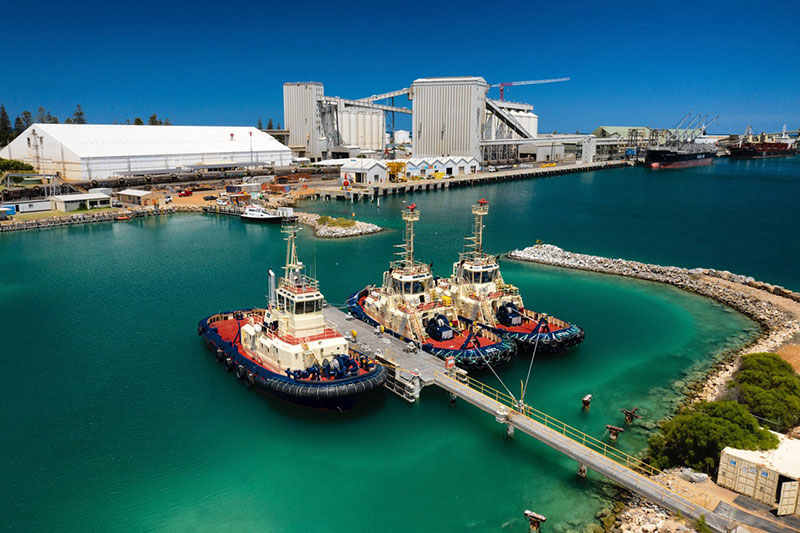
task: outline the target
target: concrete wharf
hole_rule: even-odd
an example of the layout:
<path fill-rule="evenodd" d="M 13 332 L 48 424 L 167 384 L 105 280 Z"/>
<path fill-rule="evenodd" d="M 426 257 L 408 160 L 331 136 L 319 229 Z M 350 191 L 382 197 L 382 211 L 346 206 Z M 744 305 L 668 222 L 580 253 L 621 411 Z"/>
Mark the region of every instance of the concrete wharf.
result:
<path fill-rule="evenodd" d="M 605 162 L 578 163 L 548 167 L 515 168 L 493 172 L 481 172 L 475 174 L 452 176 L 437 179 L 431 178 L 425 179 L 409 180 L 405 182 L 372 184 L 356 184 L 348 190 L 344 190 L 340 187 L 317 187 L 316 196 L 322 199 L 336 199 L 353 201 L 368 200 L 373 200 L 381 196 L 404 194 L 413 192 L 463 187 L 481 184 L 524 179 L 548 177 L 566 174 L 631 166 L 632 162 L 624 161 L 603 161 Z"/>
<path fill-rule="evenodd" d="M 388 367 L 390 376 L 385 386 L 409 403 L 418 400 L 423 386 L 436 385 L 449 393 L 452 400 L 460 398 L 495 417 L 498 422 L 505 425 L 507 434 L 513 436 L 515 428 L 577 461 L 579 474 L 587 468 L 592 469 L 624 487 L 659 505 L 694 519 L 704 516 L 707 523 L 714 531 L 723 532 L 731 531 L 737 524 L 730 519 L 709 509 L 710 499 L 690 483 L 678 477 L 658 470 L 609 444 L 572 427 L 518 400 L 510 395 L 492 388 L 468 376 L 466 371 L 459 369 L 447 369 L 445 362 L 430 354 L 416 350 L 410 350 L 408 344 L 390 335 L 381 332 L 335 307 L 328 307 L 323 310 L 325 318 L 362 350 L 370 354 Z"/>

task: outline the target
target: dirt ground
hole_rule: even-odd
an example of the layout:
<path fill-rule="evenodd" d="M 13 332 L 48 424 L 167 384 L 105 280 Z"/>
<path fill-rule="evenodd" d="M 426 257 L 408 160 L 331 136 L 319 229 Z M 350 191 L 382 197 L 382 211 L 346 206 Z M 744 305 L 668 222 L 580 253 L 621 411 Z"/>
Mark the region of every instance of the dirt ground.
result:
<path fill-rule="evenodd" d="M 793 367 L 795 371 L 800 374 L 800 345 L 796 344 L 790 344 L 779 349 L 777 353 Z"/>

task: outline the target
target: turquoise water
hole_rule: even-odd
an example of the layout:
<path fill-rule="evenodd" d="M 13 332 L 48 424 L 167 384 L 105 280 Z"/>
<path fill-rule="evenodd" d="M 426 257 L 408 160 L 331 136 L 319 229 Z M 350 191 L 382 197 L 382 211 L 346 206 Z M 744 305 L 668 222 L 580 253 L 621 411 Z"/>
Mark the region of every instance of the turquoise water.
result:
<path fill-rule="evenodd" d="M 607 502 L 607 483 L 593 474 L 585 483 L 575 479 L 576 464 L 522 434 L 507 442 L 502 425 L 463 402 L 450 407 L 443 392 L 427 388 L 418 404 L 409 405 L 381 389 L 345 416 L 294 407 L 249 390 L 217 364 L 195 333 L 199 318 L 231 307 L 263 304 L 267 268 L 281 265 L 285 249 L 278 228 L 201 215 L 176 216 L 11 234 L 0 236 L 0 305 L 2 309 L 3 371 L 0 375 L 0 473 L 0 519 L 5 527 L 22 530 L 167 530 L 370 531 L 374 530 L 473 531 L 525 531 L 522 510 L 531 508 L 547 515 L 549 531 L 576 530 Z M 672 410 L 682 382 L 709 366 L 713 355 L 743 343 L 758 331 L 754 323 L 714 302 L 661 285 L 503 260 L 504 277 L 521 288 L 529 306 L 581 324 L 588 334 L 584 345 L 564 355 L 536 358 L 527 402 L 599 438 L 606 438 L 605 424 L 622 424 L 620 409 L 638 405 L 646 419 L 621 436 L 620 448 L 637 452 L 646 442 L 646 427 Z M 572 249 L 570 206 L 542 205 L 542 199 L 597 188 L 611 196 L 651 178 L 611 171 L 518 183 L 532 196 L 520 205 L 522 193 L 507 184 L 409 196 L 354 206 L 358 218 L 386 225 L 387 232 L 354 240 L 323 241 L 302 233 L 299 254 L 316 273 L 330 302 L 338 302 L 367 282 L 377 282 L 400 234 L 397 213 L 404 199 L 415 201 L 423 210 L 417 251 L 441 275 L 447 274 L 469 226 L 468 206 L 482 195 L 493 201 L 487 228 L 488 249 L 499 252 L 543 239 Z M 529 363 L 518 359 L 500 375 L 516 391 Z M 700 248 L 684 243 L 681 262 L 708 265 Z M 650 253 L 619 237 L 619 255 L 643 257 Z M 352 205 L 319 202 L 306 208 L 331 212 L 351 211 Z M 582 412 L 579 399 L 588 392 L 595 396 L 590 412 Z M 659 232 L 633 218 L 628 222 L 642 233 Z M 489 374 L 482 377 L 488 383 L 499 386 Z"/>

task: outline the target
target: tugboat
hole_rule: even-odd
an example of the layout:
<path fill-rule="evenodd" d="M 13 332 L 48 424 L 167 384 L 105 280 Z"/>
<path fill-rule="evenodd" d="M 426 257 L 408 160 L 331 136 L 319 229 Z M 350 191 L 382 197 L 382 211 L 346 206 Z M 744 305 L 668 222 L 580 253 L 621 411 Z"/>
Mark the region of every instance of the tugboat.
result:
<path fill-rule="evenodd" d="M 323 296 L 319 289 L 317 280 L 304 274 L 304 265 L 298 261 L 295 240 L 297 229 L 296 221 L 292 220 L 283 225 L 282 231 L 286 234 L 287 250 L 285 273 L 276 286 L 274 273 L 269 270 L 269 303 L 267 308 L 241 309 L 215 314 L 200 321 L 197 331 L 216 355 L 217 360 L 249 387 L 258 387 L 277 397 L 307 406 L 337 411 L 344 411 L 352 408 L 361 394 L 381 386 L 387 378 L 387 370 L 367 356 L 349 347 L 347 339 L 332 327 L 326 324 L 322 312 Z"/>
<path fill-rule="evenodd" d="M 408 342 L 410 347 L 417 347 L 442 359 L 453 357 L 456 364 L 463 368 L 479 370 L 510 360 L 516 349 L 514 343 L 477 324 L 467 325 L 459 321 L 453 302 L 448 280 L 433 277 L 430 265 L 414 260 L 414 223 L 420 219 L 420 213 L 412 203 L 401 213 L 406 225 L 404 244 L 397 245 L 401 250 L 395 254 L 400 258 L 391 262 L 389 271 L 384 272 L 382 287 L 370 286 L 353 294 L 347 301 L 347 306 L 353 316 L 392 335 Z"/>
<path fill-rule="evenodd" d="M 467 238 L 466 251 L 460 254 L 459 261 L 453 264 L 453 272 L 450 281 L 454 304 L 461 321 L 467 324 L 476 324 L 503 337 L 514 341 L 522 347 L 552 352 L 564 351 L 582 342 L 585 336 L 582 328 L 542 313 L 536 312 L 525 308 L 517 287 L 504 283 L 496 256 L 484 253 L 482 246 L 483 218 L 489 212 L 488 200 L 482 199 L 471 208 L 474 216 L 474 234 Z"/>

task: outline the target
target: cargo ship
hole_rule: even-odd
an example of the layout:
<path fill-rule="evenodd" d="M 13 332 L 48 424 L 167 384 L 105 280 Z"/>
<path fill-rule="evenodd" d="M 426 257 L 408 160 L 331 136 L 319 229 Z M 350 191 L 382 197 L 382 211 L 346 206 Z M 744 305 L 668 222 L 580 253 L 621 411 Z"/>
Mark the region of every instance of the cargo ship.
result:
<path fill-rule="evenodd" d="M 371 285 L 353 294 L 348 300 L 346 305 L 353 316 L 387 333 L 406 341 L 414 349 L 420 349 L 443 359 L 454 358 L 455 364 L 465 369 L 479 370 L 508 362 L 516 351 L 516 345 L 488 328 L 474 322 L 469 324 L 459 319 L 456 309 L 453 304 L 453 293 L 448 279 L 434 278 L 430 265 L 416 260 L 414 256 L 414 223 L 419 220 L 421 214 L 414 203 L 403 209 L 402 218 L 406 225 L 404 243 L 399 246 L 398 259 L 391 262 L 389 270 L 384 273 L 382 286 Z"/>
<path fill-rule="evenodd" d="M 468 324 L 474 323 L 518 344 L 522 348 L 535 349 L 539 352 L 558 352 L 568 350 L 584 341 L 585 334 L 582 328 L 543 313 L 530 310 L 525 307 L 518 288 L 504 282 L 496 256 L 483 252 L 483 219 L 489 212 L 488 200 L 482 199 L 471 208 L 474 219 L 473 235 L 467 239 L 466 251 L 461 254 L 458 262 L 454 263 L 450 282 L 453 299 L 460 320 Z"/>
<path fill-rule="evenodd" d="M 731 158 L 736 159 L 749 159 L 793 156 L 797 153 L 794 142 L 786 135 L 786 127 L 784 127 L 782 136 L 769 140 L 764 132 L 758 136 L 752 136 L 752 129 L 749 125 L 739 143 L 729 148 Z"/>
<path fill-rule="evenodd" d="M 298 404 L 335 411 L 346 411 L 354 406 L 361 394 L 382 386 L 387 377 L 387 370 L 371 358 L 351 347 L 347 339 L 325 321 L 322 311 L 325 304 L 316 279 L 304 274 L 304 265 L 298 260 L 295 240 L 297 229 L 296 220 L 289 220 L 281 229 L 286 234 L 287 252 L 284 274 L 276 285 L 275 274 L 269 270 L 269 300 L 267 308 L 249 308 L 217 313 L 200 321 L 198 331 L 219 362 L 249 387 L 257 387 L 276 397 Z"/>
<path fill-rule="evenodd" d="M 705 142 L 701 142 L 697 139 L 704 133 L 706 129 L 717 117 L 706 123 L 707 116 L 699 115 L 690 120 L 685 129 L 680 129 L 691 113 L 685 116 L 674 130 L 665 130 L 666 138 L 663 143 L 659 142 L 654 146 L 648 147 L 645 152 L 645 166 L 654 169 L 675 169 L 711 165 L 717 152 L 716 144 Z"/>

